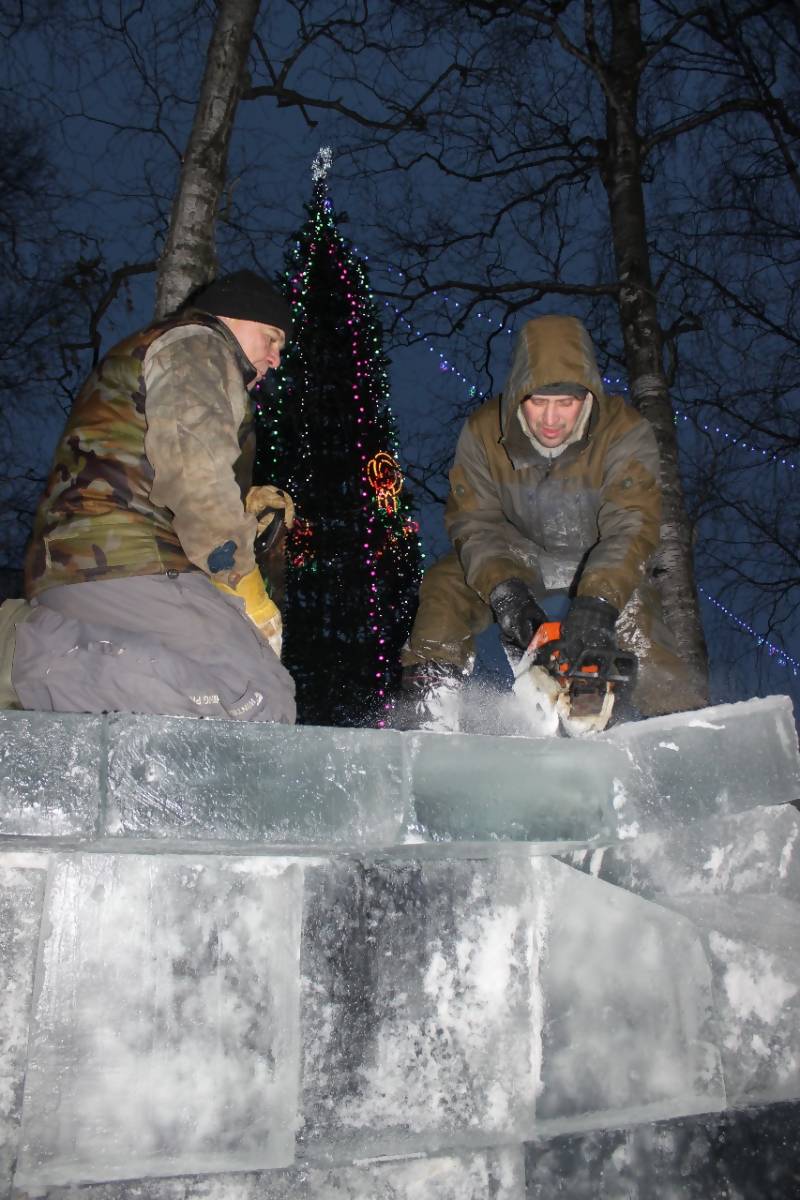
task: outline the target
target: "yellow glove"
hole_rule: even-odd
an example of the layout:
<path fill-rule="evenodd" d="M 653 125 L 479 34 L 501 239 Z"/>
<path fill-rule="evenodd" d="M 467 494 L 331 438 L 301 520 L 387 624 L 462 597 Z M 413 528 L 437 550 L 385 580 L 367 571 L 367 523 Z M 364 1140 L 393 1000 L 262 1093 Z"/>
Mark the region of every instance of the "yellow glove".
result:
<path fill-rule="evenodd" d="M 244 505 L 246 512 L 255 514 L 259 518 L 258 523 L 256 537 L 260 537 L 270 526 L 280 511 L 282 511 L 287 529 L 291 530 L 294 521 L 295 509 L 294 503 L 288 493 L 272 485 L 264 485 L 249 488 Z"/>
<path fill-rule="evenodd" d="M 235 588 L 212 578 L 214 585 L 222 591 L 238 597 L 244 601 L 246 614 L 279 658 L 282 646 L 282 619 L 277 607 L 267 594 L 262 577 L 257 567 L 243 577 Z"/>

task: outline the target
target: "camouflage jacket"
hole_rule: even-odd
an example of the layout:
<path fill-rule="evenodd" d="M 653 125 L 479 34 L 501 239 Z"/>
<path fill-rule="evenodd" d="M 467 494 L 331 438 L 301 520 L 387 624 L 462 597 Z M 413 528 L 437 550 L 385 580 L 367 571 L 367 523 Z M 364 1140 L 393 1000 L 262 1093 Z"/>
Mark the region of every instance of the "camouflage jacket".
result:
<path fill-rule="evenodd" d="M 198 569 L 233 586 L 255 566 L 253 547 L 257 519 L 243 509 L 242 497 L 249 484 L 252 465 L 252 406 L 245 386 L 256 373 L 227 327 L 210 314 L 192 310 L 137 333 L 112 348 L 92 373 L 77 398 L 56 449 L 53 465 L 38 509 L 26 563 L 26 592 L 29 598 L 50 587 L 68 583 Z"/>
<path fill-rule="evenodd" d="M 494 585 L 512 576 L 523 578 L 537 594 L 553 588 L 571 588 L 580 594 L 602 597 L 621 610 L 644 577 L 647 565 L 659 542 L 661 503 L 658 448 L 651 425 L 617 396 L 606 396 L 588 335 L 576 318 L 552 316 L 527 322 L 516 342 L 508 384 L 503 394 L 486 402 L 468 418 L 460 436 L 451 473 L 445 523 L 469 585 L 487 602 Z M 538 387 L 560 382 L 579 382 L 593 394 L 588 422 L 574 442 L 550 454 L 529 435 L 519 404 Z"/>

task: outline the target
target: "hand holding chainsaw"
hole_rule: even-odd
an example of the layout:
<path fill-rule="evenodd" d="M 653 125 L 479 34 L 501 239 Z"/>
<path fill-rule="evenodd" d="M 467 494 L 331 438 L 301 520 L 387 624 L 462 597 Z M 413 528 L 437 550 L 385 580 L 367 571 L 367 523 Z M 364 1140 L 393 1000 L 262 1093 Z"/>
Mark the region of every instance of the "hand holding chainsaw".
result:
<path fill-rule="evenodd" d="M 496 585 L 490 593 L 489 602 L 504 640 L 524 651 L 528 648 L 539 626 L 548 619 L 546 615 L 537 603 L 529 586 L 521 579 L 512 577 Z"/>
<path fill-rule="evenodd" d="M 619 612 L 611 603 L 598 597 L 578 596 L 572 602 L 568 613 L 561 624 L 561 659 L 574 667 L 586 651 L 616 650 L 615 627 Z"/>

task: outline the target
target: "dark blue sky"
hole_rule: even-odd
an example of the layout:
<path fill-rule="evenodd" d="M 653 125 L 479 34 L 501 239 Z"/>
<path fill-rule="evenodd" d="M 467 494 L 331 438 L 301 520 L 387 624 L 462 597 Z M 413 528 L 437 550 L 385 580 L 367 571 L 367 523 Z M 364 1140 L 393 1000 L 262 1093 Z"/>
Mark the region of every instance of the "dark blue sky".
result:
<path fill-rule="evenodd" d="M 5 87 L 26 117 L 41 126 L 46 153 L 57 168 L 54 183 L 72 193 L 66 212 L 71 232 L 63 238 L 64 256 L 100 253 L 109 268 L 152 258 L 167 219 L 180 149 L 186 141 L 209 27 L 181 21 L 182 5 L 150 4 L 143 16 L 132 18 L 124 35 L 101 38 L 96 23 L 68 42 L 59 37 L 58 18 L 34 36 L 15 38 L 6 66 Z M 227 221 L 220 225 L 221 268 L 254 265 L 269 273 L 280 269 L 287 236 L 300 225 L 311 187 L 310 163 L 322 144 L 335 150 L 329 189 L 337 209 L 348 213 L 344 231 L 369 260 L 372 282 L 378 293 L 397 291 L 398 278 L 376 228 L 416 186 L 427 201 L 470 202 L 465 188 L 436 184 L 434 173 L 372 172 L 387 165 L 384 153 L 348 153 L 353 128 L 325 110 L 313 110 L 313 129 L 297 109 L 278 109 L 270 99 L 241 104 L 231 153 Z M 480 369 L 489 334 L 498 329 L 502 310 L 485 307 L 468 318 L 457 337 L 445 336 L 459 294 L 429 296 L 409 319 L 415 329 L 431 336 L 408 347 L 408 325 L 399 320 L 389 335 L 393 398 L 404 456 L 416 463 L 455 443 L 453 415 L 466 401 L 471 385 L 480 393 L 502 384 L 512 339 L 505 333 L 493 339 L 489 373 Z M 774 691 L 791 691 L 800 701 L 800 683 L 795 667 L 764 649 L 736 620 L 755 626 L 751 613 L 719 610 L 713 579 L 704 579 L 703 614 L 712 655 L 714 693 L 721 700 Z M 154 292 L 154 276 L 142 276 L 112 305 L 100 326 L 105 345 L 150 317 Z M 30 408 L 19 407 L 20 447 L 27 440 L 32 465 L 49 457 L 60 420 L 55 403 L 37 402 L 47 408 L 30 442 Z M 693 457 L 727 451 L 724 420 L 699 433 L 692 419 L 679 423 L 681 439 Z M 265 12 L 269 48 L 279 57 L 293 35 L 289 5 Z M 423 504 L 424 548 L 431 558 L 446 548 L 439 507 Z M 748 486 L 779 490 L 795 485 L 791 468 L 781 465 L 749 475 Z M 761 625 L 758 632 L 778 644 L 788 631 L 793 639 L 783 647 L 796 662 L 800 657 L 797 623 L 773 630 Z M 320 71 L 329 87 L 334 64 L 318 59 L 300 80 L 309 90 L 320 89 Z M 546 301 L 518 315 L 516 321 L 547 311 L 581 311 L 567 299 L 556 304 Z M 378 295 L 378 304 L 388 321 L 394 314 Z M 341 82 L 336 93 L 348 96 L 348 85 Z M 580 272 L 580 256 L 569 268 Z"/>

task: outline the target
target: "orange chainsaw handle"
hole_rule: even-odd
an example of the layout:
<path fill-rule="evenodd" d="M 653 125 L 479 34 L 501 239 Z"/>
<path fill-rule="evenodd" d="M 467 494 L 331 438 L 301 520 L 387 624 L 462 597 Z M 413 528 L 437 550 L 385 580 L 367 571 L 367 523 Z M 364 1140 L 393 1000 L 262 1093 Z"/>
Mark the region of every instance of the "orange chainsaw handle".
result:
<path fill-rule="evenodd" d="M 528 648 L 528 653 L 533 654 L 551 643 L 561 642 L 561 621 L 550 621 L 540 624 Z M 554 662 L 560 657 L 560 647 L 554 645 L 551 657 L 560 674 L 565 674 L 571 669 L 568 662 Z M 580 667 L 580 674 L 597 675 L 600 668 L 595 664 Z"/>

